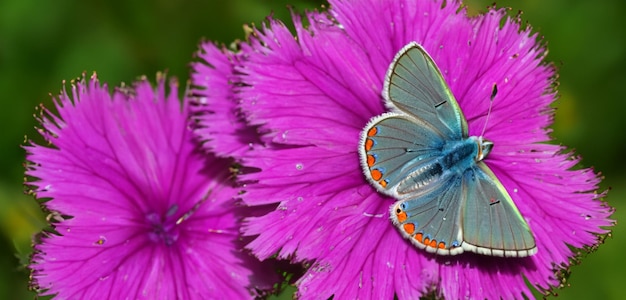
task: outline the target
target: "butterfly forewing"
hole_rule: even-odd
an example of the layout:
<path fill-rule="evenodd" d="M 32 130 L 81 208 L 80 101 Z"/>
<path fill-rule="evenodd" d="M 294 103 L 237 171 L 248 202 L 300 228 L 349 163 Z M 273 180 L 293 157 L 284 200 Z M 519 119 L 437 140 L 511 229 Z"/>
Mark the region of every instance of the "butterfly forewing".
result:
<path fill-rule="evenodd" d="M 527 224 L 503 186 L 487 166 L 482 162 L 477 162 L 476 166 L 464 174 L 463 187 L 465 191 L 462 214 L 462 221 L 464 248 L 470 251 L 488 255 L 512 257 L 522 257 L 533 255 L 536 251 L 535 241 Z"/>
<path fill-rule="evenodd" d="M 441 73 L 431 58 L 423 48 L 413 41 L 407 45 L 397 54 L 388 71 L 383 94 L 384 98 L 388 101 L 387 105 L 391 107 L 416 118 L 421 119 L 430 124 L 447 137 L 451 139 L 459 139 L 467 136 L 467 124 L 458 104 L 444 80 Z"/>

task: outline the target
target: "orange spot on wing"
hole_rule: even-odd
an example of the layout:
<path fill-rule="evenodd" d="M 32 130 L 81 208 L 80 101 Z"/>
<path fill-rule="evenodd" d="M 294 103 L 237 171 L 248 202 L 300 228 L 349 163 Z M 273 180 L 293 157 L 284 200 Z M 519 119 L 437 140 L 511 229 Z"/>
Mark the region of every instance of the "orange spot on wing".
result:
<path fill-rule="evenodd" d="M 377 133 L 377 127 L 373 127 L 369 129 L 367 133 L 367 136 L 372 137 L 370 136 L 375 136 Z"/>
<path fill-rule="evenodd" d="M 414 237 L 414 239 L 420 242 L 421 243 L 423 243 L 423 234 L 421 233 L 417 233 Z"/>
<path fill-rule="evenodd" d="M 386 180 L 383 180 L 379 181 L 379 184 L 384 188 L 388 187 L 387 186 L 387 182 Z"/>
<path fill-rule="evenodd" d="M 423 243 L 424 244 L 427 246 L 430 244 L 430 239 L 428 238 L 424 238 Z"/>
<path fill-rule="evenodd" d="M 438 248 L 443 249 L 445 249 L 445 243 L 443 242 L 439 242 L 438 247 Z"/>
<path fill-rule="evenodd" d="M 430 241 L 429 246 L 435 248 L 437 247 L 437 241 L 434 239 Z"/>
<path fill-rule="evenodd" d="M 368 138 L 367 140 L 366 138 L 365 145 L 365 149 L 366 151 L 370 151 L 372 148 L 374 144 L 374 141 L 373 140 Z"/>
<path fill-rule="evenodd" d="M 375 164 L 376 160 L 374 156 L 372 155 L 367 155 L 367 163 L 368 167 L 371 167 Z"/>
<path fill-rule="evenodd" d="M 371 170 L 370 175 L 371 173 L 372 178 L 376 181 L 380 180 L 381 179 L 383 174 L 381 174 L 383 173 L 379 171 L 381 170 L 373 169 L 375 170 Z"/>
<path fill-rule="evenodd" d="M 404 211 L 397 213 L 396 215 L 398 219 L 399 222 L 402 223 L 406 221 L 407 217 L 406 212 L 402 212 Z"/>
<path fill-rule="evenodd" d="M 413 234 L 415 229 L 415 225 L 412 223 L 407 223 L 403 225 L 405 232 L 411 235 L 412 234 Z"/>

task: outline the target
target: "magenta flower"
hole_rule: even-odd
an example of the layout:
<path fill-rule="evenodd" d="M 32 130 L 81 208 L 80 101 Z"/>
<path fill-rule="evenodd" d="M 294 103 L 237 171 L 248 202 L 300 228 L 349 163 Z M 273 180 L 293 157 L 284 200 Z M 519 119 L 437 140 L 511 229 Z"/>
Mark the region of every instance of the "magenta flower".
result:
<path fill-rule="evenodd" d="M 233 199 L 239 190 L 230 185 L 229 162 L 198 151 L 188 123 L 188 100 L 179 102 L 176 82 L 170 83 L 170 92 L 166 94 L 165 79 L 160 77 L 156 90 L 144 79 L 132 87 L 118 88 L 111 96 L 106 85 L 100 86 L 95 76 L 88 80 L 82 80 L 74 85 L 70 94 L 63 91 L 56 102 L 57 116 L 44 108 L 40 121 L 43 127 L 40 132 L 50 145 L 31 144 L 26 147 L 29 164 L 26 174 L 35 178 L 27 183 L 52 216 L 55 233 L 44 233 L 35 249 L 31 265 L 33 286 L 44 295 L 56 295 L 61 299 L 208 299 L 212 298 L 237 299 L 252 297 L 253 288 L 266 288 L 252 273 L 260 266 L 252 263 L 249 254 L 242 252 L 239 237 L 239 214 Z M 267 281 L 274 276 L 264 275 Z"/>
<path fill-rule="evenodd" d="M 245 234 L 257 237 L 247 246 L 262 260 L 274 255 L 312 264 L 297 284 L 301 298 L 372 299 L 414 299 L 429 294 L 451 299 L 467 298 L 488 299 L 533 297 L 524 280 L 543 293 L 560 285 L 559 272 L 568 267 L 574 248 L 595 248 L 602 240 L 597 236 L 606 233 L 612 211 L 596 192 L 600 178 L 591 169 L 573 169 L 581 161 L 561 146 L 550 144 L 549 129 L 552 119 L 551 102 L 555 99 L 553 67 L 542 62 L 545 51 L 529 28 L 520 28 L 519 20 L 506 19 L 506 11 L 492 8 L 486 14 L 470 18 L 460 3 L 435 1 L 348 1 L 334 0 L 327 12 L 307 12 L 308 26 L 306 30 L 298 16 L 293 16 L 298 37 L 293 37 L 286 26 L 270 18 L 268 25 L 254 33 L 237 54 L 217 50 L 206 44 L 200 57 L 209 65 L 195 64 L 195 85 L 209 89 L 215 85 L 198 79 L 210 74 L 213 65 L 228 62 L 233 89 L 228 95 L 206 99 L 206 108 L 218 114 L 217 106 L 232 112 L 240 108 L 246 116 L 248 124 L 260 132 L 261 144 L 248 145 L 249 136 L 238 141 L 229 140 L 229 146 L 249 149 L 232 153 L 240 162 L 259 171 L 242 174 L 239 179 L 247 183 L 243 199 L 247 205 L 265 207 L 272 205 L 275 209 L 262 216 L 248 218 L 244 228 Z M 359 136 L 369 119 L 386 111 L 381 94 L 385 75 L 395 53 L 411 41 L 419 43 L 432 55 L 467 119 L 470 135 L 479 136 L 483 130 L 494 83 L 499 89 L 484 136 L 495 144 L 485 162 L 503 184 L 527 222 L 536 240 L 537 254 L 524 258 L 503 258 L 466 253 L 454 256 L 437 256 L 415 247 L 398 232 L 389 219 L 389 208 L 396 200 L 381 195 L 366 181 L 359 164 Z"/>

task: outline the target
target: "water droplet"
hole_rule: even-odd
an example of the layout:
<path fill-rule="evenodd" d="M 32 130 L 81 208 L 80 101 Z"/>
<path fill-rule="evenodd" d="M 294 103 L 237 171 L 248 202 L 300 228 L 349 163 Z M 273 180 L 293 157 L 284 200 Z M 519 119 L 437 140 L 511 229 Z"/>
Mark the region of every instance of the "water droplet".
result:
<path fill-rule="evenodd" d="M 541 159 L 536 158 L 535 161 L 535 162 L 540 163 L 541 163 Z"/>
<path fill-rule="evenodd" d="M 516 193 L 518 192 L 518 189 L 516 188 L 514 188 L 513 192 Z"/>
<path fill-rule="evenodd" d="M 387 260 L 386 265 L 388 268 L 393 268 L 393 265 L 388 261 Z"/>
<path fill-rule="evenodd" d="M 288 131 L 284 131 L 281 136 L 283 140 L 286 140 L 287 138 Z"/>
<path fill-rule="evenodd" d="M 101 281 L 104 281 L 108 279 L 110 277 L 108 276 L 101 276 L 103 277 L 99 277 L 100 282 Z"/>
<path fill-rule="evenodd" d="M 297 170 L 302 170 L 304 167 L 302 163 L 297 163 L 295 167 L 296 167 Z"/>
<path fill-rule="evenodd" d="M 585 215 L 585 220 L 587 220 L 591 219 L 591 216 L 589 215 Z"/>

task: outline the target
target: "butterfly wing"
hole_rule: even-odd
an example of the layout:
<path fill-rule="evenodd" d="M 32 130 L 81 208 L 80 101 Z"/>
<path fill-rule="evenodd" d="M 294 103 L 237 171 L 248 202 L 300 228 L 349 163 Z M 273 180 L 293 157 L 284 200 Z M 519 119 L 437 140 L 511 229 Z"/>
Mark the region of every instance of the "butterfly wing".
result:
<path fill-rule="evenodd" d="M 463 252 L 462 241 L 462 233 L 460 221 L 462 194 L 462 177 L 458 174 L 454 174 L 445 178 L 440 178 L 429 184 L 429 193 L 396 202 L 391 208 L 391 217 L 393 224 L 397 227 L 404 237 L 408 239 L 416 246 L 429 252 L 444 255 L 455 255 Z"/>
<path fill-rule="evenodd" d="M 359 149 L 361 164 L 366 177 L 381 193 L 398 198 L 400 197 L 396 191 L 401 181 L 416 170 L 428 164 L 439 156 L 445 140 L 433 126 L 420 119 L 414 119 L 409 116 L 392 113 L 386 113 L 371 120 L 362 132 Z"/>
<path fill-rule="evenodd" d="M 386 105 L 393 110 L 398 110 L 432 125 L 438 131 L 449 139 L 457 140 L 468 136 L 468 132 L 466 120 L 457 102 L 442 76 L 441 72 L 427 52 L 417 43 L 411 42 L 398 52 L 388 70 L 382 96 L 386 99 Z"/>
<path fill-rule="evenodd" d="M 463 242 L 462 246 L 465 250 L 488 255 L 510 257 L 525 257 L 535 254 L 537 250 L 535 241 L 528 225 L 516 207 L 513 201 L 503 186 L 489 168 L 482 162 L 477 162 L 476 166 L 465 172 L 462 184 L 463 195 L 462 222 Z"/>

